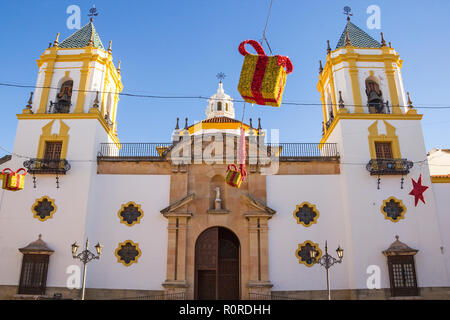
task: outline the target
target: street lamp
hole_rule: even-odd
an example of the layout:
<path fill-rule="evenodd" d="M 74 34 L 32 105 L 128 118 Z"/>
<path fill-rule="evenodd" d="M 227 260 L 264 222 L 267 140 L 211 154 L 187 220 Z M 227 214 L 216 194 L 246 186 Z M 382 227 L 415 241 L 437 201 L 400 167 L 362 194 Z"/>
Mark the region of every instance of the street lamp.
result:
<path fill-rule="evenodd" d="M 84 300 L 85 294 L 85 287 L 86 273 L 87 263 L 94 259 L 99 259 L 102 252 L 102 250 L 103 246 L 98 243 L 95 247 L 97 253 L 97 257 L 95 254 L 88 250 L 88 238 L 86 241 L 85 251 L 84 249 L 81 253 L 77 254 L 79 255 L 76 254 L 79 247 L 76 242 L 71 245 L 72 249 L 72 255 L 74 259 L 78 259 L 83 262 L 84 267 L 83 270 L 83 283 L 81 295 L 81 300 Z"/>
<path fill-rule="evenodd" d="M 343 258 L 343 255 L 344 251 L 339 245 L 337 249 L 336 248 L 337 255 L 339 259 L 337 259 L 328 254 L 327 244 L 327 240 L 325 243 L 325 255 L 324 255 L 318 259 L 317 260 L 318 251 L 313 247 L 310 251 L 310 255 L 312 263 L 315 264 L 317 263 L 324 267 L 325 267 L 326 271 L 327 278 L 327 282 L 328 300 L 331 300 L 330 285 L 329 268 L 335 264 L 337 263 L 341 263 Z"/>

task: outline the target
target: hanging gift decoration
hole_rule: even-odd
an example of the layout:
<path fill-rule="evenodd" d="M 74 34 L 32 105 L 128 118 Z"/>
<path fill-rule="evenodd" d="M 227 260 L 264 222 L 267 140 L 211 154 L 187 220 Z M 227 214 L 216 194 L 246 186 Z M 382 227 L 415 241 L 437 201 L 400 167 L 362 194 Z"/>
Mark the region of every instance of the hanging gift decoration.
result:
<path fill-rule="evenodd" d="M 254 104 L 275 106 L 279 107 L 281 105 L 282 97 L 286 81 L 286 76 L 293 71 L 293 66 L 290 60 L 287 56 L 267 56 L 259 43 L 254 40 L 245 40 L 239 46 L 239 52 L 245 57 L 243 66 L 241 72 L 238 86 L 238 90 L 245 101 Z M 246 43 L 250 45 L 256 50 L 257 55 L 249 54 L 245 48 Z"/>
<path fill-rule="evenodd" d="M 247 174 L 245 170 L 246 153 L 246 149 L 245 132 L 244 128 L 241 125 L 240 131 L 240 135 L 238 151 L 238 156 L 239 170 L 234 163 L 227 166 L 227 170 L 226 183 L 234 187 L 239 188 L 244 179 Z"/>
<path fill-rule="evenodd" d="M 413 179 L 410 180 L 412 180 L 413 188 L 409 194 L 409 195 L 413 195 L 415 198 L 415 205 L 417 208 L 417 206 L 419 199 L 425 204 L 425 200 L 423 196 L 423 193 L 430 187 L 422 185 L 422 176 L 421 173 L 417 182 Z"/>
<path fill-rule="evenodd" d="M 27 173 L 26 169 L 22 168 L 21 168 L 14 172 L 9 168 L 4 168 L 1 173 L 3 182 L 2 184 L 2 188 L 8 190 L 12 191 L 16 191 L 24 189 L 25 180 L 25 176 Z M 23 173 L 19 173 L 22 172 L 23 170 Z"/>

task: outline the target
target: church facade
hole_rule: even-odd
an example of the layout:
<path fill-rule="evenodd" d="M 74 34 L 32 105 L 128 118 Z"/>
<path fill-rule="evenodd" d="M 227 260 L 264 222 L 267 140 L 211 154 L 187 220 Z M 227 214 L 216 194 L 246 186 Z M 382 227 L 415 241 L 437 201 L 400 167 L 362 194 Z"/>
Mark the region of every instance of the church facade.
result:
<path fill-rule="evenodd" d="M 83 268 L 77 256 L 83 249 L 87 238 L 94 258 L 88 265 L 86 276 L 86 299 L 115 299 L 139 297 L 168 299 L 327 299 L 327 278 L 323 263 L 328 252 L 336 262 L 330 269 L 331 297 L 335 299 L 448 299 L 450 284 L 450 217 L 448 197 L 450 190 L 448 172 L 429 173 L 434 151 L 427 157 L 421 122 L 422 116 L 414 107 L 403 85 L 400 55 L 382 39 L 380 43 L 348 20 L 335 49 L 328 47 L 325 65 L 321 64 L 317 87 L 323 107 L 323 136 L 319 143 L 282 143 L 268 138 L 259 121 L 244 123 L 235 118 L 233 99 L 225 93 L 222 81 L 206 106 L 206 120 L 190 125 L 186 117 L 184 128 L 178 120 L 170 143 L 121 143 L 118 138 L 116 114 L 122 85 L 119 65 L 113 63 L 111 45 L 105 49 L 92 21 L 63 41 L 56 40 L 39 58 L 36 89 L 19 115 L 13 154 L 0 160 L 0 169 L 26 167 L 25 189 L 16 192 L 2 190 L 0 206 L 1 299 L 21 299 L 62 294 L 62 298 L 78 298 Z M 237 162 L 240 129 L 244 128 L 247 154 L 246 175 L 239 189 L 226 184 L 227 166 Z"/>

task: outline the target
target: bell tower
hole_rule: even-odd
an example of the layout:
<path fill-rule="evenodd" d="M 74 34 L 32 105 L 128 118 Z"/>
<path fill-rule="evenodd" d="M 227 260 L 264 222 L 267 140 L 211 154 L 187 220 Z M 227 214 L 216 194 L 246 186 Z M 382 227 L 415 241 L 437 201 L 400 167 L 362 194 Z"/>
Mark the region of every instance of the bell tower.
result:
<path fill-rule="evenodd" d="M 107 49 L 104 47 L 91 19 L 89 23 L 64 40 L 60 42 L 58 33 L 55 40 L 44 52 L 37 61 L 39 69 L 32 106 L 24 109 L 23 114 L 79 114 L 98 114 L 111 135 L 116 135 L 117 131 L 116 123 L 118 95 L 123 89 L 120 72 L 120 60 L 117 68 L 113 65 L 112 50 L 112 41 Z"/>
<path fill-rule="evenodd" d="M 334 50 L 332 51 L 328 40 L 326 62 L 324 67 L 320 61 L 319 76 L 317 88 L 321 95 L 323 110 L 323 132 L 326 134 L 337 115 L 343 113 L 364 115 L 375 114 L 395 115 L 416 114 L 416 110 L 412 110 L 412 106 L 406 97 L 401 73 L 402 61 L 395 49 L 387 45 L 381 32 L 381 43 L 374 39 L 368 34 L 350 21 L 348 16 L 346 25 Z"/>

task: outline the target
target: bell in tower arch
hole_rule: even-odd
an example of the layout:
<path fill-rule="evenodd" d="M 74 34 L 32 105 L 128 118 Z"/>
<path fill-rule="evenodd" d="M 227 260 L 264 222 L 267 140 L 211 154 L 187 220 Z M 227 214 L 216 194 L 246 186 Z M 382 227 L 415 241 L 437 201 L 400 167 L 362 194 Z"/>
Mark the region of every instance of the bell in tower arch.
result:
<path fill-rule="evenodd" d="M 383 100 L 382 93 L 379 87 L 379 84 L 373 79 L 368 78 L 365 83 L 366 87 L 367 103 L 369 110 L 370 113 L 385 113 L 384 110 L 384 104 Z"/>

